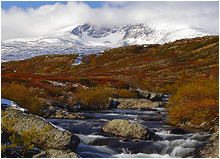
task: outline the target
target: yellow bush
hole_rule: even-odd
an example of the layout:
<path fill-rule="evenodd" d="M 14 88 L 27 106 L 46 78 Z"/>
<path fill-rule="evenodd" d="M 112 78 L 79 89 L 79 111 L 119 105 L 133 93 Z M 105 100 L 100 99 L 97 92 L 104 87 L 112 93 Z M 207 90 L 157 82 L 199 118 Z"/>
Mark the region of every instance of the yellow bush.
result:
<path fill-rule="evenodd" d="M 107 105 L 109 101 L 109 96 L 110 98 L 113 94 L 113 89 L 109 87 L 105 86 L 98 86 L 96 87 L 92 87 L 89 89 L 85 89 L 81 87 L 80 86 L 77 90 L 76 97 L 77 100 L 84 108 L 89 109 L 99 109 L 106 106 Z"/>
<path fill-rule="evenodd" d="M 174 96 L 169 100 L 175 105 L 177 105 L 183 103 L 187 103 L 193 101 L 198 101 L 203 99 L 206 98 L 218 100 L 219 98 L 219 87 L 218 80 L 213 78 L 213 79 L 202 77 L 197 78 L 199 79 L 194 80 L 191 82 L 184 85 L 178 89 L 178 91 L 175 96 Z"/>
<path fill-rule="evenodd" d="M 156 88 L 157 90 L 157 83 L 151 79 L 149 78 L 147 78 L 143 81 L 141 81 L 142 89 L 144 89 L 150 91 L 155 91 Z"/>
<path fill-rule="evenodd" d="M 210 121 L 214 118 L 218 116 L 219 116 L 219 111 L 218 113 L 219 106 L 219 102 L 217 100 L 205 98 L 200 101 L 193 103 L 193 107 L 192 109 L 194 110 L 192 116 L 193 117 L 191 121 L 192 123 L 197 124 L 197 123 L 199 124 L 206 121 Z"/>
<path fill-rule="evenodd" d="M 167 84 L 162 86 L 159 91 L 160 92 L 167 94 L 173 94 L 177 92 L 178 90 L 178 84 L 176 83 L 172 84 Z"/>
<path fill-rule="evenodd" d="M 39 99 L 37 96 L 37 95 L 30 91 L 24 86 L 18 84 L 12 83 L 8 85 L 2 85 L 1 90 L 1 97 L 6 99 L 11 100 L 15 102 L 21 107 L 29 110 L 30 113 L 34 114 L 41 115 L 42 112 L 41 111 L 43 108 L 43 104 Z"/>
<path fill-rule="evenodd" d="M 123 98 L 137 98 L 137 94 L 129 90 L 125 89 L 120 89 L 116 90 L 116 97 Z"/>
<path fill-rule="evenodd" d="M 167 106 L 169 112 L 170 122 L 171 123 L 175 124 L 176 123 L 181 123 L 190 122 L 197 125 L 202 123 L 205 121 L 211 121 L 211 120 L 219 115 L 219 87 L 218 80 L 213 78 L 210 78 L 200 77 L 195 80 L 192 80 L 178 89 L 177 93 L 170 98 L 170 102 L 171 106 Z"/>

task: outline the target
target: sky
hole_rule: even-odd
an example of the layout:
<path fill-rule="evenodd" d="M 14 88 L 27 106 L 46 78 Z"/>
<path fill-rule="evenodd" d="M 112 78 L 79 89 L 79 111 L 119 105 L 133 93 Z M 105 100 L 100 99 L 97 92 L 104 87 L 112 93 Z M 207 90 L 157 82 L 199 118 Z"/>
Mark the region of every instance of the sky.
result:
<path fill-rule="evenodd" d="M 14 6 L 19 7 L 25 9 L 30 8 L 30 7 L 35 9 L 43 5 L 52 5 L 58 2 L 62 4 L 67 4 L 68 1 L 1 1 L 1 8 L 3 9 L 7 9 L 5 10 L 9 9 Z M 101 7 L 103 3 L 106 3 L 103 1 L 85 1 L 83 2 L 87 4 L 92 8 L 99 8 Z"/>
<path fill-rule="evenodd" d="M 190 26 L 201 28 L 218 33 L 219 33 L 219 1 L 68 1 L 23 1 L 1 1 L 1 40 L 5 40 L 14 38 L 44 35 L 63 28 L 79 24 L 88 23 L 99 26 L 115 26 L 131 24 L 143 23 L 153 28 L 185 27 Z"/>

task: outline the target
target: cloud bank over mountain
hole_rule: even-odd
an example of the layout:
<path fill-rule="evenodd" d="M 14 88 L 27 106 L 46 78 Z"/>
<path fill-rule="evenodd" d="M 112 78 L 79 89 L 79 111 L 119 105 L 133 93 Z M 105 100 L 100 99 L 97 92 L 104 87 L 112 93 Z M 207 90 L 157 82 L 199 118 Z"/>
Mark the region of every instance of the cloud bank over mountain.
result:
<path fill-rule="evenodd" d="M 143 23 L 155 28 L 162 27 L 178 27 L 191 26 L 200 27 L 218 33 L 219 27 L 219 1 L 212 2 L 210 1 L 194 1 L 190 2 L 184 1 L 180 2 L 180 1 L 161 2 L 157 1 L 153 2 L 148 1 L 132 2 L 120 1 L 122 2 L 105 2 L 101 8 L 92 8 L 88 5 L 82 2 L 76 2 L 72 1 L 65 4 L 57 3 L 53 5 L 45 5 L 35 9 L 29 8 L 25 10 L 17 7 L 13 7 L 8 10 L 1 9 L 1 39 L 4 40 L 12 38 L 42 35 L 50 33 L 68 26 L 86 23 L 99 26 L 117 26 L 131 24 Z"/>

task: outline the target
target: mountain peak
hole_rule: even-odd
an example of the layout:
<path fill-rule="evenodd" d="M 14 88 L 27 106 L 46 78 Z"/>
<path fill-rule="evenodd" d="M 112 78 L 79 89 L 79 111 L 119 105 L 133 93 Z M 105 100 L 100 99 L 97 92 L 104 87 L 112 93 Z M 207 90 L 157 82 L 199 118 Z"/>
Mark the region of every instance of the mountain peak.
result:
<path fill-rule="evenodd" d="M 99 45 L 104 46 L 108 45 L 111 46 L 115 45 L 118 46 L 123 45 L 123 43 L 130 44 L 130 45 L 135 44 L 163 44 L 168 42 L 172 42 L 179 39 L 199 37 L 209 35 L 214 35 L 214 33 L 207 31 L 203 29 L 192 27 L 185 27 L 163 28 L 158 29 L 156 28 L 152 28 L 142 23 L 128 25 L 118 26 L 110 26 L 112 27 L 104 26 L 99 26 L 91 25 L 86 23 L 77 26 L 70 31 L 71 34 L 77 37 L 81 40 L 86 44 L 91 45 L 95 44 L 96 46 Z M 105 42 L 108 41 L 108 43 Z"/>
<path fill-rule="evenodd" d="M 20 52 L 24 52 L 24 56 L 17 58 L 26 58 L 27 54 L 31 54 L 29 55 L 32 56 L 32 52 L 36 52 L 36 54 L 47 54 L 52 52 L 63 53 L 79 53 L 83 52 L 87 49 L 88 52 L 93 52 L 92 49 L 96 52 L 102 48 L 101 51 L 107 48 L 111 48 L 130 45 L 155 44 L 162 44 L 175 41 L 181 39 L 200 37 L 213 35 L 217 34 L 200 28 L 192 27 L 165 27 L 160 27 L 154 28 L 142 23 L 134 24 L 119 26 L 98 26 L 85 23 L 86 24 L 81 24 L 67 27 L 57 31 L 48 35 L 29 38 L 21 38 L 13 39 L 2 41 L 1 48 L 2 54 L 8 54 L 6 61 L 12 57 L 10 56 L 18 53 L 20 56 Z"/>
<path fill-rule="evenodd" d="M 82 34 L 85 32 L 86 32 L 88 36 L 95 38 L 99 38 L 104 37 L 109 35 L 112 31 L 110 28 L 104 27 L 99 27 L 87 24 L 86 22 L 85 24 L 81 25 L 78 26 L 71 31 L 72 34 L 77 36 L 81 38 L 82 38 Z"/>

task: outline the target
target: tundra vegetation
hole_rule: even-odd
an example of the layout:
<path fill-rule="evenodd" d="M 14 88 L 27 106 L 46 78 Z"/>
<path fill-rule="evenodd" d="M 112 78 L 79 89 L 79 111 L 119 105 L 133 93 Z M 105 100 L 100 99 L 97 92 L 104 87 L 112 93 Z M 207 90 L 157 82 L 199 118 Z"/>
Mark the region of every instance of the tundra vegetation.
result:
<path fill-rule="evenodd" d="M 200 77 L 187 79 L 179 88 L 178 86 L 178 90 L 170 99 L 171 105 L 167 105 L 168 111 L 169 111 L 170 123 L 173 124 L 190 122 L 195 125 L 199 125 L 203 123 L 204 122 L 211 122 L 214 118 L 219 117 L 219 83 L 218 79 L 211 77 L 207 78 L 202 76 Z"/>
<path fill-rule="evenodd" d="M 174 124 L 179 123 L 191 122 L 195 124 L 200 124 L 207 120 L 211 120 L 219 115 L 218 108 L 218 103 L 219 59 L 219 36 L 208 36 L 191 39 L 184 39 L 162 45 L 137 45 L 120 47 L 104 51 L 100 56 L 93 55 L 84 56 L 80 65 L 72 65 L 77 57 L 77 55 L 48 55 L 38 56 L 25 60 L 2 63 L 1 81 L 2 87 L 2 97 L 14 101 L 20 106 L 28 109 L 31 113 L 40 115 L 43 108 L 49 104 L 55 106 L 61 107 L 65 106 L 69 110 L 80 104 L 85 110 L 106 108 L 109 97 L 119 97 L 128 98 L 133 97 L 138 98 L 138 95 L 131 89 L 139 89 L 164 93 L 172 94 L 170 101 L 172 106 L 168 105 L 167 107 L 170 119 L 170 123 Z"/>

